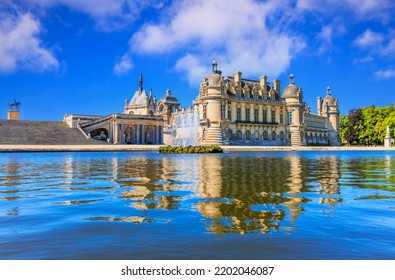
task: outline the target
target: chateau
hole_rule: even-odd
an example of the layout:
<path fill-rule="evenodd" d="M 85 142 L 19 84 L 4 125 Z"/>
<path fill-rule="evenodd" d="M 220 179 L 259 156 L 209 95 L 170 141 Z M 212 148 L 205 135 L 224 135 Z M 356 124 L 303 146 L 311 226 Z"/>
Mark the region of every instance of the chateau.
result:
<path fill-rule="evenodd" d="M 317 113 L 313 113 L 304 101 L 302 88 L 296 85 L 293 73 L 289 77 L 289 83 L 281 93 L 280 80 L 274 80 L 272 84 L 268 82 L 266 76 L 262 76 L 257 80 L 244 79 L 241 72 L 237 72 L 232 76 L 222 76 L 215 59 L 212 63 L 212 72 L 202 80 L 197 98 L 193 102 L 194 106 L 187 109 L 181 107 L 179 101 L 168 88 L 165 94 L 159 101 L 144 89 L 142 73 L 140 72 L 138 88 L 130 101 L 126 98 L 123 113 L 104 116 L 72 115 L 66 115 L 64 121 L 71 127 L 76 127 L 88 138 L 105 141 L 116 144 L 155 144 L 178 145 L 241 145 L 286 146 L 327 145 L 340 146 L 339 129 L 339 117 L 338 100 L 331 95 L 331 91 L 328 86 L 325 98 L 317 97 Z"/>

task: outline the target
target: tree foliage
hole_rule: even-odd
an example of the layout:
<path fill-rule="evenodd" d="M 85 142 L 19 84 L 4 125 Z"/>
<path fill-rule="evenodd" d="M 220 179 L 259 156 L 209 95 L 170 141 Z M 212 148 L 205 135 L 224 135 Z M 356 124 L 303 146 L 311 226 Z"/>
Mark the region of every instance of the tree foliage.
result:
<path fill-rule="evenodd" d="M 395 135 L 395 106 L 376 107 L 372 105 L 361 108 L 352 110 L 351 109 L 348 116 L 344 115 L 340 116 L 340 135 L 343 141 L 350 145 L 378 145 L 383 144 L 386 133 L 386 127 L 390 125 L 391 137 L 392 139 Z"/>

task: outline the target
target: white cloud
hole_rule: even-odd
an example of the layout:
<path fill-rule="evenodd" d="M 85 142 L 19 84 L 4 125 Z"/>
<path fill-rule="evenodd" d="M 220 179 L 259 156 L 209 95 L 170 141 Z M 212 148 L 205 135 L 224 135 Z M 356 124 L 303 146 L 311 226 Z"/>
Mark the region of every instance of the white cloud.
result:
<path fill-rule="evenodd" d="M 117 74 L 122 74 L 127 72 L 131 69 L 133 68 L 133 64 L 129 55 L 127 53 L 120 58 L 118 59 L 117 60 L 114 66 L 113 71 Z"/>
<path fill-rule="evenodd" d="M 383 33 L 378 33 L 367 29 L 364 33 L 359 36 L 354 40 L 353 44 L 360 48 L 367 50 L 372 54 L 380 57 L 380 56 L 386 59 L 392 59 L 395 55 L 395 37 L 394 39 L 395 31 L 391 29 L 389 32 Z"/>
<path fill-rule="evenodd" d="M 369 63 L 375 60 L 374 59 L 372 56 L 364 56 L 366 57 L 357 58 L 353 60 L 353 63 L 358 63 L 356 64 L 361 63 Z"/>
<path fill-rule="evenodd" d="M 374 75 L 375 73 L 376 78 L 381 79 L 386 79 L 395 78 L 395 70 L 391 69 L 387 69 L 389 70 L 380 70 L 375 72 Z"/>
<path fill-rule="evenodd" d="M 346 29 L 342 23 L 337 20 L 333 20 L 332 22 L 327 25 L 323 26 L 320 32 L 318 33 L 317 38 L 321 43 L 321 45 L 318 50 L 319 54 L 323 53 L 328 50 L 334 48 L 333 40 L 337 37 L 341 36 L 346 33 Z"/>
<path fill-rule="evenodd" d="M 387 19 L 392 16 L 389 10 L 395 6 L 391 0 L 319 0 L 321 1 L 313 0 L 297 0 L 296 5 L 298 9 L 303 10 L 309 11 L 316 12 L 330 16 L 334 14 L 339 14 L 339 11 L 343 12 L 347 12 L 355 15 L 360 19 L 372 18 L 375 19 Z"/>
<path fill-rule="evenodd" d="M 384 40 L 384 34 L 374 32 L 369 29 L 367 29 L 363 34 L 359 36 L 355 39 L 354 44 L 360 47 L 364 48 L 373 47 L 381 44 Z"/>
<path fill-rule="evenodd" d="M 220 68 L 226 74 L 232 74 L 236 71 L 242 71 L 247 75 L 258 75 L 265 74 L 277 76 L 286 70 L 295 54 L 305 46 L 304 40 L 285 29 L 269 28 L 266 23 L 269 19 L 281 20 L 277 16 L 276 12 L 288 13 L 288 8 L 283 1 L 270 0 L 263 3 L 255 0 L 235 0 L 231 1 L 215 0 L 210 1 L 198 0 L 185 0 L 173 4 L 165 14 L 171 15 L 158 24 L 145 24 L 130 40 L 131 53 L 151 54 L 174 53 L 181 51 L 189 53 L 180 58 L 175 65 L 175 69 L 187 72 L 189 82 L 196 84 L 202 79 L 203 70 L 208 68 L 212 59 L 216 57 Z"/>
<path fill-rule="evenodd" d="M 50 49 L 44 47 L 39 35 L 44 32 L 39 21 L 33 18 L 33 16 L 29 13 L 25 14 L 10 15 L 0 14 L 0 72 L 11 72 L 20 69 L 25 69 L 35 71 L 48 71 L 57 69 L 60 65 L 58 61 L 53 54 Z"/>
<path fill-rule="evenodd" d="M 87 14 L 94 19 L 98 28 L 105 31 L 109 31 L 123 29 L 139 18 L 142 11 L 147 8 L 151 7 L 157 9 L 161 8 L 163 5 L 163 0 L 25 0 L 25 5 L 30 5 L 30 7 L 47 8 L 58 6 L 64 6 L 76 11 Z"/>

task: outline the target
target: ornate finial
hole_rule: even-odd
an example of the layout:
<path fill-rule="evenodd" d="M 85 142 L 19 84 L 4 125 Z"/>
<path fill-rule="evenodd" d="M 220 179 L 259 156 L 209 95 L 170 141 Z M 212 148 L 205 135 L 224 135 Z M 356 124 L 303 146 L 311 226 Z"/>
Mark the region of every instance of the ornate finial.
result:
<path fill-rule="evenodd" d="M 212 71 L 215 72 L 217 71 L 217 63 L 214 57 L 214 60 L 212 62 Z"/>
<path fill-rule="evenodd" d="M 326 89 L 327 89 L 327 95 L 331 95 L 331 89 L 328 85 Z"/>
<path fill-rule="evenodd" d="M 152 88 L 150 88 L 150 92 L 149 97 L 152 98 Z"/>
<path fill-rule="evenodd" d="M 289 77 L 290 79 L 290 84 L 294 84 L 295 83 L 294 80 L 294 75 L 291 73 Z"/>
<path fill-rule="evenodd" d="M 139 88 L 141 92 L 143 88 L 143 80 L 142 71 L 140 68 L 139 81 Z"/>
<path fill-rule="evenodd" d="M 169 87 L 166 92 L 166 95 L 169 96 L 171 95 L 171 91 Z"/>

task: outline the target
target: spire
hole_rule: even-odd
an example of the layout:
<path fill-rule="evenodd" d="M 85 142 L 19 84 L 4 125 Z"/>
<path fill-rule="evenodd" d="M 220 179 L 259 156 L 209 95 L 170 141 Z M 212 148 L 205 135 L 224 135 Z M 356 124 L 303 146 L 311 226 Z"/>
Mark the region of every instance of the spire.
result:
<path fill-rule="evenodd" d="M 327 95 L 331 95 L 331 89 L 328 85 L 327 90 Z"/>
<path fill-rule="evenodd" d="M 214 57 L 214 60 L 212 62 L 212 70 L 213 72 L 217 72 L 217 63 Z"/>
<path fill-rule="evenodd" d="M 290 84 L 294 84 L 295 83 L 294 80 L 294 75 L 291 73 L 289 77 L 290 79 Z"/>
<path fill-rule="evenodd" d="M 143 82 L 142 71 L 140 68 L 139 81 L 139 90 L 142 91 L 143 89 Z"/>

